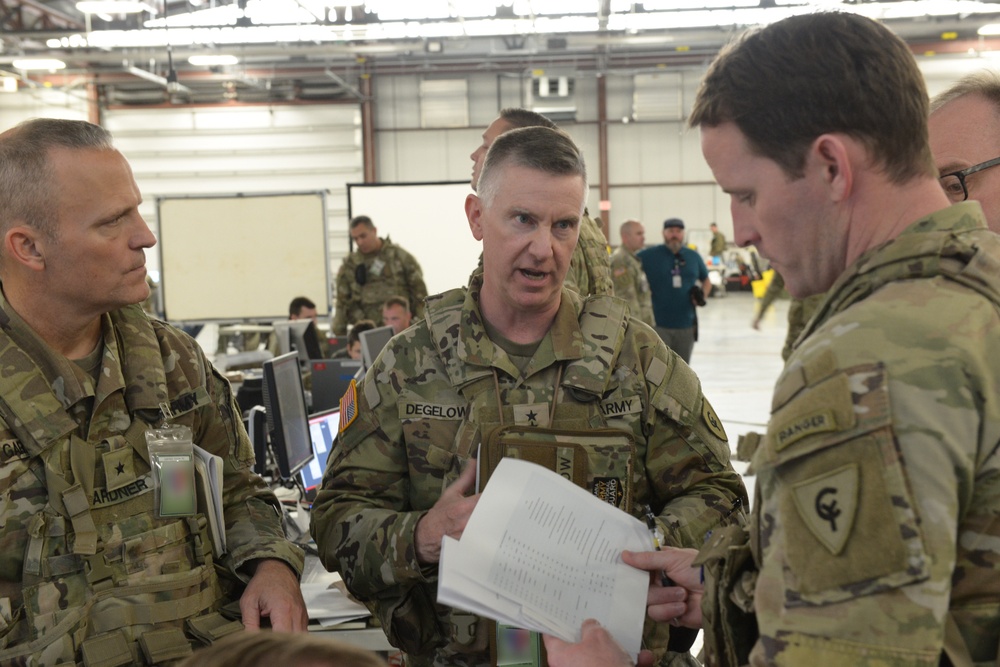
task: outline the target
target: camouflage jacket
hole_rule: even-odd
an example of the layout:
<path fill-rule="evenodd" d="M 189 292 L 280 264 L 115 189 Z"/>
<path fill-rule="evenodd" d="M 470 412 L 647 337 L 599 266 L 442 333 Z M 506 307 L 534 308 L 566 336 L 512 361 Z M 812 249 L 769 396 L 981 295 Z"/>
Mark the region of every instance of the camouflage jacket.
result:
<path fill-rule="evenodd" d="M 901 236 L 861 256 L 835 284 L 802 335 L 776 385 L 767 437 L 752 458 L 759 486 L 750 538 L 758 568 L 755 607 L 760 636 L 749 659 L 753 665 L 894 666 L 939 665 L 943 646 L 966 648 L 972 660 L 949 652 L 953 664 L 996 665 L 1000 641 L 1000 394 L 1000 238 L 986 230 L 979 204 L 966 201 L 913 223 Z"/>
<path fill-rule="evenodd" d="M 468 288 L 430 297 L 425 318 L 390 341 L 357 390 L 357 415 L 341 432 L 313 507 L 312 528 L 325 566 L 340 571 L 350 592 L 369 603 L 387 626 L 393 618 L 407 621 L 415 609 L 429 609 L 431 630 L 386 629 L 392 641 L 419 634 L 427 647 L 420 655 L 408 654 L 408 665 L 486 665 L 486 624 L 475 624 L 472 642 L 463 643 L 458 636 L 467 629 L 459 613 L 434 604 L 437 568 L 417 563 L 414 544 L 415 526 L 499 422 L 498 402 L 491 385 L 495 370 L 505 422 L 578 429 L 606 425 L 632 433 L 636 443 L 635 504 L 651 503 L 665 527 L 668 544 L 700 545 L 707 532 L 724 521 L 741 521 L 746 489 L 730 465 L 726 437 L 693 372 L 672 353 L 648 326 L 624 315 L 624 304 L 611 297 L 582 298 L 565 288 L 556 320 L 522 374 L 486 334 L 478 306 L 479 278 Z M 596 361 L 601 353 L 585 344 L 581 330 L 593 324 L 606 333 L 611 370 Z M 486 377 L 491 388 L 469 399 L 462 391 Z M 553 422 L 547 420 L 560 368 L 564 369 Z M 608 311 L 623 313 L 617 320 L 609 320 Z"/>
<path fill-rule="evenodd" d="M 377 323 L 382 323 L 382 305 L 391 296 L 402 296 L 408 299 L 411 310 L 415 317 L 422 315 L 427 291 L 420 265 L 410 253 L 395 244 L 388 237 L 383 239 L 381 249 L 374 253 L 366 254 L 355 251 L 345 258 L 338 271 L 335 285 L 336 299 L 332 330 L 333 334 L 346 334 L 348 326 L 362 319 L 369 319 Z"/>
<path fill-rule="evenodd" d="M 119 646 L 122 637 L 131 642 L 150 629 L 182 628 L 185 619 L 213 610 L 239 593 L 240 566 L 252 559 L 277 558 L 301 572 L 303 552 L 285 540 L 275 497 L 251 469 L 253 453 L 227 382 L 213 370 L 193 339 L 164 323 L 148 319 L 139 306 L 131 306 L 102 316 L 103 350 L 99 382 L 47 347 L 0 296 L 0 357 L 4 370 L 0 386 L 0 494 L 0 664 L 11 664 L 33 641 L 38 665 L 80 661 L 83 641 L 111 642 L 124 651 L 137 649 Z M 158 519 L 153 514 L 154 500 L 144 433 L 149 424 L 161 425 L 163 412 L 170 412 L 172 422 L 190 426 L 195 443 L 224 459 L 223 495 L 228 553 L 216 563 L 205 535 L 205 517 Z"/>
<path fill-rule="evenodd" d="M 612 255 L 610 260 L 615 296 L 622 298 L 627 301 L 632 315 L 651 326 L 655 325 L 652 308 L 651 293 L 646 275 L 638 258 L 624 246 L 620 246 Z"/>
<path fill-rule="evenodd" d="M 578 242 L 571 259 L 564 285 L 584 296 L 595 295 L 615 295 L 611 273 L 607 240 L 599 224 L 585 211 L 580 222 L 580 232 Z"/>

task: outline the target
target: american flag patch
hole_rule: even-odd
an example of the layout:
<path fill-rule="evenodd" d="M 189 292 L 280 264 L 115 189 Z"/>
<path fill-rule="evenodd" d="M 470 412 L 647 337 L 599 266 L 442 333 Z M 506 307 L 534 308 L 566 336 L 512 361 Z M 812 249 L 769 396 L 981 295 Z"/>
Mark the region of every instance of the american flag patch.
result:
<path fill-rule="evenodd" d="M 355 419 L 357 415 L 356 384 L 356 380 L 352 380 L 346 392 L 340 400 L 340 413 L 339 432 L 343 433 L 346 429 Z"/>

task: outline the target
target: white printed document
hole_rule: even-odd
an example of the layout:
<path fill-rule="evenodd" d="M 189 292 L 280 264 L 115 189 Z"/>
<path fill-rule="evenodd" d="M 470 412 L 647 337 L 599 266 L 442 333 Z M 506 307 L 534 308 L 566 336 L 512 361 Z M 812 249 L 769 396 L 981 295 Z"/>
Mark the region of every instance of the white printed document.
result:
<path fill-rule="evenodd" d="M 507 457 L 497 465 L 460 540 L 444 537 L 439 566 L 438 602 L 525 629 L 550 634 L 567 641 L 579 641 L 581 624 L 588 618 L 597 619 L 634 658 L 640 650 L 649 574 L 625 565 L 620 556 L 622 550 L 647 551 L 653 545 L 646 525 L 542 466 Z"/>

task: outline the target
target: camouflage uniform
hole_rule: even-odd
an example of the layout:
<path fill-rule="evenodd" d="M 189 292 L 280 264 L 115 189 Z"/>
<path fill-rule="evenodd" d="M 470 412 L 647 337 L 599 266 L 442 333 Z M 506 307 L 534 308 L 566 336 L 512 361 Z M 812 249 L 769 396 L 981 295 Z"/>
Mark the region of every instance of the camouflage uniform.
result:
<path fill-rule="evenodd" d="M 760 636 L 751 653 L 751 664 L 840 666 L 997 665 L 1000 631 L 1000 336 L 1000 238 L 987 231 L 978 203 L 966 201 L 916 222 L 896 239 L 861 256 L 836 283 L 799 341 L 776 387 L 767 437 L 752 458 L 759 485 L 750 542 L 758 569 L 755 606 Z M 942 647 L 959 646 L 944 662 Z M 963 644 L 972 658 L 958 658 Z"/>
<path fill-rule="evenodd" d="M 584 299 L 564 288 L 556 320 L 521 374 L 508 355 L 487 336 L 478 305 L 481 280 L 476 278 L 469 289 L 453 290 L 428 299 L 426 317 L 390 341 L 357 390 L 357 416 L 342 430 L 313 507 L 312 528 L 325 566 L 342 574 L 349 591 L 372 606 L 393 643 L 408 646 L 407 665 L 488 665 L 486 624 L 476 617 L 434 604 L 438 566 L 422 566 L 415 557 L 414 533 L 416 524 L 500 423 L 498 402 L 503 405 L 503 423 L 589 429 L 605 425 L 631 433 L 637 446 L 632 481 L 636 506 L 648 502 L 658 511 L 669 544 L 701 545 L 707 532 L 723 522 L 741 522 L 745 490 L 730 464 L 726 437 L 693 372 L 665 347 L 649 326 L 628 318 L 624 302 L 607 296 Z M 648 635 L 646 646 L 663 651 L 665 624 L 657 636 Z M 559 374 L 563 373 L 552 423 L 548 419 Z"/>
<path fill-rule="evenodd" d="M 655 326 L 652 309 L 651 294 L 647 277 L 638 258 L 624 246 L 620 246 L 612 255 L 610 260 L 615 296 L 627 300 L 632 315 L 651 326 Z"/>
<path fill-rule="evenodd" d="M 725 237 L 721 232 L 717 231 L 712 234 L 709 253 L 710 256 L 720 256 L 725 251 L 727 244 Z"/>
<path fill-rule="evenodd" d="M 414 316 L 422 315 L 423 302 L 427 295 L 427 289 L 422 276 L 422 270 L 416 259 L 408 252 L 396 245 L 388 238 L 382 239 L 382 247 L 376 253 L 364 254 L 356 250 L 345 258 L 338 272 L 335 285 L 336 303 L 332 327 L 333 334 L 346 334 L 348 325 L 364 319 L 369 319 L 377 323 L 382 323 L 382 305 L 391 296 L 402 296 L 407 298 Z M 364 266 L 365 281 L 363 285 L 357 281 L 360 266 Z"/>
<path fill-rule="evenodd" d="M 817 308 L 824 299 L 825 294 L 817 294 L 801 299 L 792 297 L 790 303 L 787 316 L 788 328 L 781 354 L 783 360 L 787 361 L 791 353 L 794 344 Z M 759 304 L 759 312 L 761 316 L 785 291 L 785 284 L 782 275 L 775 270 L 772 279 Z"/>
<path fill-rule="evenodd" d="M 595 295 L 614 295 L 614 287 L 611 275 L 607 240 L 599 224 L 585 211 L 580 223 L 580 232 L 578 242 L 571 259 L 564 285 L 584 296 Z"/>
<path fill-rule="evenodd" d="M 301 572 L 304 555 L 284 538 L 275 497 L 251 470 L 253 455 L 228 384 L 214 371 L 192 339 L 162 322 L 151 320 L 135 305 L 102 316 L 103 346 L 99 383 L 72 362 L 52 352 L 0 296 L 0 456 L 0 486 L 3 502 L 0 518 L 0 664 L 50 665 L 106 658 L 102 665 L 143 664 L 135 640 L 146 632 L 143 640 L 168 649 L 158 660 L 164 662 L 171 652 L 191 650 L 178 631 L 187 619 L 209 620 L 206 615 L 240 594 L 238 569 L 251 559 L 277 558 Z M 144 432 L 148 424 L 161 425 L 163 411 L 169 411 L 173 422 L 191 427 L 195 443 L 223 458 L 225 516 L 228 553 L 214 560 L 203 517 L 156 519 Z M 159 630 L 160 644 L 154 643 L 148 630 Z"/>

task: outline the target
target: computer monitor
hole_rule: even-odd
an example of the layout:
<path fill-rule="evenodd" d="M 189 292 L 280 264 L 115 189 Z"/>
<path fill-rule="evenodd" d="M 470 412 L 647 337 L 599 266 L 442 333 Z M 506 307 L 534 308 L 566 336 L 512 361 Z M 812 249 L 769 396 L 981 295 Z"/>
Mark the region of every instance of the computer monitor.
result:
<path fill-rule="evenodd" d="M 312 412 L 319 413 L 339 407 L 340 400 L 357 374 L 362 365 L 361 360 L 343 359 L 310 360 L 310 366 L 312 382 L 311 388 Z"/>
<path fill-rule="evenodd" d="M 323 357 L 317 336 L 315 323 L 310 319 L 300 319 L 296 320 L 283 320 L 272 323 L 278 340 L 278 355 L 293 351 L 297 352 L 300 364 L 303 368 L 307 366 L 310 359 L 319 359 Z"/>
<path fill-rule="evenodd" d="M 265 361 L 263 367 L 264 403 L 271 446 L 276 462 L 279 476 L 283 479 L 290 479 L 313 458 L 312 444 L 309 437 L 308 416 L 297 353 L 289 353 Z"/>
<path fill-rule="evenodd" d="M 361 332 L 359 336 L 362 352 L 362 358 L 366 369 L 371 367 L 381 351 L 393 336 L 394 334 L 391 326 L 383 326 Z"/>
<path fill-rule="evenodd" d="M 339 423 L 339 408 L 314 414 L 309 417 L 309 426 L 312 445 L 315 456 L 313 460 L 299 472 L 308 498 L 314 497 L 314 493 L 311 492 L 321 484 L 328 456 L 331 450 L 338 431 Z"/>
<path fill-rule="evenodd" d="M 254 472 L 262 476 L 269 475 L 267 442 L 268 444 L 266 410 L 262 405 L 255 405 L 248 408 L 244 421 L 248 435 L 252 444 L 255 457 Z"/>

